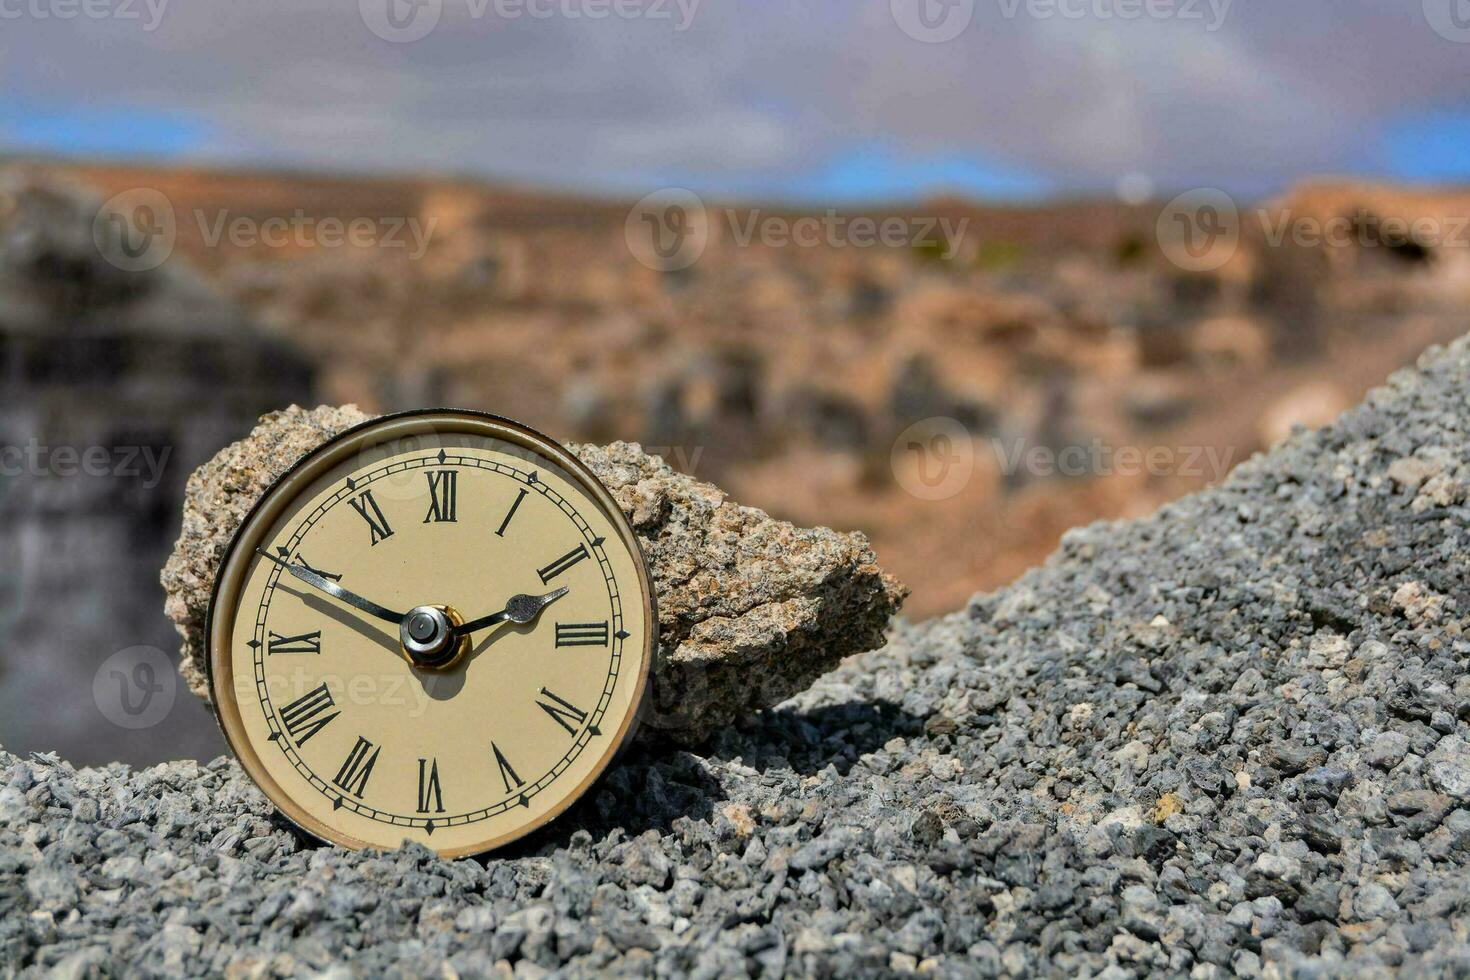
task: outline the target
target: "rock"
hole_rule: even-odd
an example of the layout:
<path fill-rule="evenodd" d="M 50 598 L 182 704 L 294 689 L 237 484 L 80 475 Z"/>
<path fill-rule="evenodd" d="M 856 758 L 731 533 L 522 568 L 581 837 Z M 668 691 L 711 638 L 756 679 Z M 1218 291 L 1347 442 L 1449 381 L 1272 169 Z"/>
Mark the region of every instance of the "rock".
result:
<path fill-rule="evenodd" d="M 190 689 L 208 702 L 210 695 L 204 669 L 204 625 L 216 573 L 232 537 L 252 507 L 273 482 L 304 455 L 337 434 L 370 419 L 354 405 L 338 408 L 320 407 L 310 412 L 295 406 L 266 416 L 245 440 L 227 446 L 192 474 L 187 484 L 183 520 L 179 538 L 160 578 L 166 594 L 164 611 L 181 635 L 180 672 Z"/>
<path fill-rule="evenodd" d="M 1409 739 L 1399 732 L 1382 732 L 1377 735 L 1364 751 L 1364 759 L 1371 765 L 1384 770 L 1391 769 L 1403 760 L 1409 749 Z"/>
<path fill-rule="evenodd" d="M 1395 591 L 1392 600 L 1393 608 L 1399 611 L 1415 626 L 1436 623 L 1443 617 L 1446 598 L 1425 587 L 1422 583 L 1411 581 L 1403 584 Z"/>
<path fill-rule="evenodd" d="M 1458 735 L 1450 735 L 1442 739 L 1427 758 L 1429 780 L 1440 791 L 1462 801 L 1470 800 L 1470 743 Z"/>
<path fill-rule="evenodd" d="M 717 488 L 679 473 L 633 444 L 615 443 L 608 446 L 574 445 L 569 447 L 609 489 L 634 526 L 650 565 L 657 593 L 660 644 L 644 731 L 693 744 L 753 711 L 774 706 L 804 689 L 844 658 L 878 646 L 907 591 L 880 569 L 863 535 L 797 527 L 731 501 Z M 162 575 L 167 611 L 183 638 L 180 670 L 192 691 L 208 700 L 203 670 L 203 626 L 215 574 L 232 535 L 255 502 L 277 477 L 318 444 L 369 418 L 353 406 L 307 410 L 296 407 L 266 416 L 247 438 L 224 449 L 189 478 L 182 533 Z"/>

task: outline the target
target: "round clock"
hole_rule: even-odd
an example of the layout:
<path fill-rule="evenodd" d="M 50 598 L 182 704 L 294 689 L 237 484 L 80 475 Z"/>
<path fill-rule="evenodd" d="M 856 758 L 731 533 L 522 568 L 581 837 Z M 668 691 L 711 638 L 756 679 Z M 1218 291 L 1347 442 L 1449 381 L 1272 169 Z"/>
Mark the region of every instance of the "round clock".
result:
<path fill-rule="evenodd" d="M 588 790 L 634 733 L 657 640 L 654 590 L 640 547 L 623 513 L 593 474 L 554 441 L 510 420 L 466 411 L 425 411 L 385 417 L 347 431 L 305 457 L 273 485 L 244 520 L 221 565 L 206 628 L 210 682 L 223 733 L 245 769 L 282 813 L 305 833 L 349 847 L 395 847 L 411 839 L 450 857 L 483 852 L 516 839 L 552 820 Z"/>

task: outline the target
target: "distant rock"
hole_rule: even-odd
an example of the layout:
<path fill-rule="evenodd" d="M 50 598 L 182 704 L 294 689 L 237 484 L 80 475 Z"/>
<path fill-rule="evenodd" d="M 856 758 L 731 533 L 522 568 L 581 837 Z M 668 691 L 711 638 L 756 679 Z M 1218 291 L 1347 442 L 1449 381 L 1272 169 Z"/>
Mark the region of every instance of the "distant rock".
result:
<path fill-rule="evenodd" d="M 1296 427 L 1310 429 L 1325 426 L 1350 406 L 1350 401 L 1338 386 L 1328 381 L 1312 381 L 1304 384 L 1276 398 L 1267 405 L 1256 424 L 1263 445 L 1273 446 L 1290 436 Z"/>

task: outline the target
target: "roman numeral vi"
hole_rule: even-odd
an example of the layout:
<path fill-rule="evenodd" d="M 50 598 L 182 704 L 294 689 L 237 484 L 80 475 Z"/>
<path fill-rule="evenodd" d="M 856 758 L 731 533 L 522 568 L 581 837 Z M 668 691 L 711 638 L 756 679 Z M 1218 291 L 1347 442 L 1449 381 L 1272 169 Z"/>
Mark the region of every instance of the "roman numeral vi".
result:
<path fill-rule="evenodd" d="M 431 812 L 444 813 L 444 809 L 437 765 L 437 760 L 428 760 L 421 758 L 417 761 L 419 766 L 418 791 L 418 813 L 427 813 Z"/>

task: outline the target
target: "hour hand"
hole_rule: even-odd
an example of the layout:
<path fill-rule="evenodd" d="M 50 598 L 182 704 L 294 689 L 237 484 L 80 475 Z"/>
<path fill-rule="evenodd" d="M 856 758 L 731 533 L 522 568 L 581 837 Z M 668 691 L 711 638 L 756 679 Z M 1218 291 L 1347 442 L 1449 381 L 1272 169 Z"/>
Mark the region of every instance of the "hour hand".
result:
<path fill-rule="evenodd" d="M 567 593 L 568 589 L 564 587 L 544 595 L 538 596 L 523 594 L 515 595 L 508 600 L 506 608 L 498 612 L 464 624 L 456 628 L 455 633 L 461 636 L 507 621 L 522 624 L 529 623 L 537 617 L 544 608 Z"/>
<path fill-rule="evenodd" d="M 271 554 L 262 548 L 256 548 L 257 554 L 275 563 L 305 583 L 354 607 L 376 618 L 392 623 L 396 626 L 401 624 L 405 617 L 404 613 L 396 612 L 357 595 L 302 565 L 292 563 Z"/>

